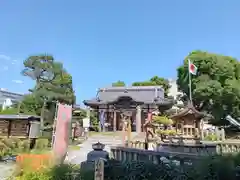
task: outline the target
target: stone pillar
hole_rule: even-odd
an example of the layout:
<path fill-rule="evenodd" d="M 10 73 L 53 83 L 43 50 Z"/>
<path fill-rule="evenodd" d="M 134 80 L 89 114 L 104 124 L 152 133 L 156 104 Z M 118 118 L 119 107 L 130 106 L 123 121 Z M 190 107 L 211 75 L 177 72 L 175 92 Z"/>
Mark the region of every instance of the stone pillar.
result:
<path fill-rule="evenodd" d="M 113 114 L 114 112 L 113 117 L 113 131 L 116 132 L 117 126 L 116 128 L 117 124 L 117 113 L 114 109 Z"/>
<path fill-rule="evenodd" d="M 136 111 L 137 109 L 136 114 L 136 131 L 137 133 L 141 133 L 142 129 L 141 131 L 142 124 L 141 119 L 142 116 L 140 115 L 142 115 L 141 110 L 142 112 L 141 107 L 142 106 L 137 106 Z"/>

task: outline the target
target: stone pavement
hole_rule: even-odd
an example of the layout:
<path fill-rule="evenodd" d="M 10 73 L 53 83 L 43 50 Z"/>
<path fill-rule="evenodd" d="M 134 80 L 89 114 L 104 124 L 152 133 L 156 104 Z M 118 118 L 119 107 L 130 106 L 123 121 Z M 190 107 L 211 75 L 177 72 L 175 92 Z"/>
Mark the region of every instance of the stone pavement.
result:
<path fill-rule="evenodd" d="M 14 165 L 13 164 L 1 163 L 0 164 L 0 180 L 4 180 L 8 178 L 10 175 L 11 177 L 12 170 L 13 172 Z"/>
<path fill-rule="evenodd" d="M 69 152 L 68 155 L 68 161 L 74 164 L 79 164 L 84 161 L 86 161 L 87 155 L 91 150 L 92 152 L 92 144 L 99 142 L 106 145 L 104 150 L 110 152 L 111 145 L 112 146 L 122 145 L 122 141 L 121 136 L 115 136 L 103 135 L 99 134 L 98 136 L 96 133 L 96 135 L 89 137 L 86 141 L 79 145 L 81 147 L 80 150 L 74 151 Z"/>

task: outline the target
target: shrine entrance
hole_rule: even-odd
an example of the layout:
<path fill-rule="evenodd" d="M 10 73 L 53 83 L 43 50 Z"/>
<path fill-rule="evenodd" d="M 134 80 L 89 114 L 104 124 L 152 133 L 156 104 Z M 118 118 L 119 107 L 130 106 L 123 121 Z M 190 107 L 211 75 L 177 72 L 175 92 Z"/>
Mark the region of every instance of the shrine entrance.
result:
<path fill-rule="evenodd" d="M 131 130 L 140 133 L 144 131 L 143 125 L 144 125 L 147 118 L 148 113 L 157 108 L 162 108 L 171 107 L 173 102 L 170 100 L 164 99 L 164 90 L 159 86 L 152 86 L 140 87 L 137 86 L 133 87 L 115 87 L 105 88 L 99 89 L 95 98 L 91 100 L 85 100 L 83 103 L 88 107 L 98 112 L 99 122 L 99 131 L 119 131 L 123 130 L 124 126 L 124 122 L 128 121 L 131 126 Z"/>

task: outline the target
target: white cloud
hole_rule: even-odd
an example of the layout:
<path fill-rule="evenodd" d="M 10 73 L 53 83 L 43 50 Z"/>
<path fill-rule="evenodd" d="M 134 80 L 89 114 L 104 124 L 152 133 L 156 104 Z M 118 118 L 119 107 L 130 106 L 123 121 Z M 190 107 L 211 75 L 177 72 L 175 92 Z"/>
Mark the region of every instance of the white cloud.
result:
<path fill-rule="evenodd" d="M 8 61 L 12 59 L 8 56 L 3 54 L 0 54 L 0 59 L 3 60 L 7 60 Z"/>
<path fill-rule="evenodd" d="M 2 54 L 0 54 L 0 64 L 1 62 L 0 72 L 6 71 L 10 69 L 10 68 L 14 68 L 18 67 L 20 61 L 16 59 L 14 59 L 9 56 Z"/>
<path fill-rule="evenodd" d="M 12 80 L 12 82 L 19 84 L 23 84 L 23 81 L 21 80 Z"/>

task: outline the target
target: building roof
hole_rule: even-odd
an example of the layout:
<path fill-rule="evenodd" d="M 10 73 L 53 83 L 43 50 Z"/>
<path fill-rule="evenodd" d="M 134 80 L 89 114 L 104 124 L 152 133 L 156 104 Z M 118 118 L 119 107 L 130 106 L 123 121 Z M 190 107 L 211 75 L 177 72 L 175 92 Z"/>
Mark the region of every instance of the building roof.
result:
<path fill-rule="evenodd" d="M 22 100 L 24 96 L 23 94 L 15 93 L 0 89 L 0 104 L 3 104 L 6 99 L 9 99 L 14 103 L 18 102 Z"/>
<path fill-rule="evenodd" d="M 184 117 L 188 115 L 190 115 L 190 114 L 195 116 L 195 118 L 201 118 L 205 116 L 205 114 L 195 109 L 195 107 L 191 104 L 193 103 L 189 102 L 188 103 L 187 107 L 182 110 L 178 113 L 169 117 L 172 119 L 175 119 L 176 120 L 182 117 Z"/>
<path fill-rule="evenodd" d="M 21 115 L 0 115 L 0 121 L 1 119 L 6 120 L 40 120 L 40 116 L 29 115 L 25 115 L 19 114 Z"/>
<path fill-rule="evenodd" d="M 172 103 L 173 102 L 164 98 L 164 89 L 160 86 L 132 86 L 130 87 L 116 87 L 104 88 L 100 88 L 97 94 L 96 98 L 90 99 L 92 100 L 87 100 L 83 101 L 84 104 L 88 106 L 95 107 L 105 104 L 112 104 L 119 100 L 120 97 L 129 97 L 131 100 L 140 104 L 151 104 L 168 105 Z"/>

